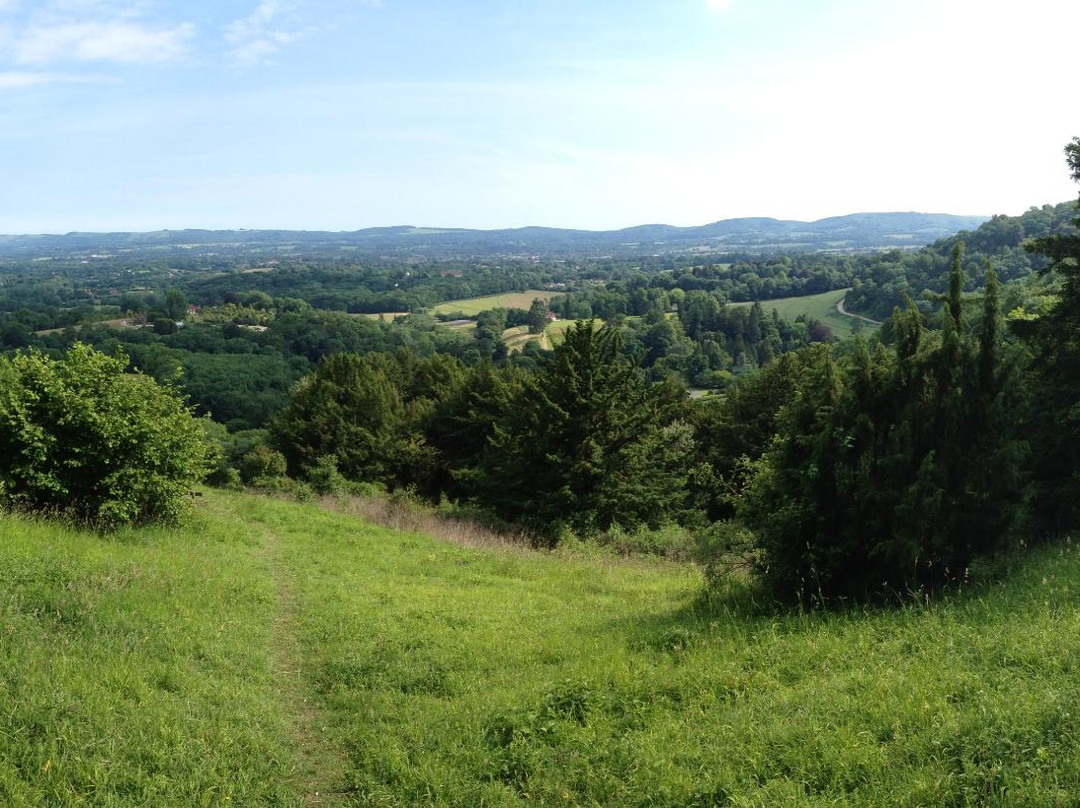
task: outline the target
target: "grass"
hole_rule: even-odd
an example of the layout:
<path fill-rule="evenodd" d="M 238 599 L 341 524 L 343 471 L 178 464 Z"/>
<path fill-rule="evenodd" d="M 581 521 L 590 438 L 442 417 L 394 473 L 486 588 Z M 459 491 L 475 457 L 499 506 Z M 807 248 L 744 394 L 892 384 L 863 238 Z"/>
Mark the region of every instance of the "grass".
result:
<path fill-rule="evenodd" d="M 503 332 L 502 337 L 510 352 L 521 351 L 528 342 L 538 341 L 541 347 L 547 350 L 562 342 L 566 331 L 582 320 L 564 320 L 560 319 L 548 323 L 542 334 L 530 334 L 527 326 L 519 326 L 507 329 Z M 603 324 L 603 320 L 594 319 L 598 328 Z"/>
<path fill-rule="evenodd" d="M 6 806 L 291 805 L 289 715 L 273 697 L 274 672 L 269 651 L 274 592 L 249 531 L 234 531 L 221 519 L 202 516 L 188 532 L 144 531 L 111 538 L 8 517 L 0 518 L 0 714 L 0 804 Z"/>
<path fill-rule="evenodd" d="M 433 314 L 449 314 L 460 313 L 468 317 L 475 316 L 484 311 L 499 308 L 512 308 L 529 309 L 534 299 L 549 301 L 562 295 L 551 291 L 535 290 L 527 290 L 523 292 L 508 293 L 444 302 L 430 309 Z"/>
<path fill-rule="evenodd" d="M 831 328 L 836 335 L 842 338 L 852 335 L 856 329 L 857 318 L 840 314 L 837 310 L 837 303 L 845 298 L 846 290 L 836 290 L 819 294 L 760 301 L 765 314 L 770 314 L 775 309 L 784 320 L 793 321 L 800 315 L 805 315 L 819 320 Z M 868 332 L 876 327 L 868 323 L 863 322 L 861 327 Z M 731 305 L 749 307 L 753 303 L 736 303 Z"/>
<path fill-rule="evenodd" d="M 1075 805 L 1080 791 L 1080 560 L 1068 544 L 1032 553 L 1003 580 L 904 608 L 808 614 L 755 609 L 738 587 L 709 603 L 702 602 L 700 575 L 692 566 L 575 550 L 541 553 L 448 533 L 448 540 L 372 526 L 343 510 L 211 491 L 189 531 L 149 531 L 108 538 L 10 518 L 0 520 L 1 708 L 0 805 L 170 805 L 559 806 L 960 806 Z"/>

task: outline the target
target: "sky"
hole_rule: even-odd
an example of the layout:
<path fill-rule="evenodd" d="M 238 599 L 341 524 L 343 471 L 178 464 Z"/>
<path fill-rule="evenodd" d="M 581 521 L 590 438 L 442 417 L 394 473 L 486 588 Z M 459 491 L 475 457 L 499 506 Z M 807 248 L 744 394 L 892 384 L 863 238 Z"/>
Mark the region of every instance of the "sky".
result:
<path fill-rule="evenodd" d="M 809 220 L 854 212 L 899 210 L 967 214 L 1019 214 L 1029 207 L 1076 198 L 1061 149 L 1080 129 L 1075 32 L 1080 29 L 1080 2 L 1071 0 L 446 0 L 0 0 L 0 233 L 221 228 L 346 229 L 392 225 L 498 228 L 530 225 L 607 229 L 650 223 L 696 225 L 743 215 Z"/>

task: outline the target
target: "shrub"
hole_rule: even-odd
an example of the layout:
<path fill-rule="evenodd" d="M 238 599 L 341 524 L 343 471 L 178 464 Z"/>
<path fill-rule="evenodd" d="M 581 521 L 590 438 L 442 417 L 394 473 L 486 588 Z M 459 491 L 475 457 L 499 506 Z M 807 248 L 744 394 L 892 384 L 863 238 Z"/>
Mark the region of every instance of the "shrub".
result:
<path fill-rule="evenodd" d="M 261 443 L 248 451 L 240 458 L 239 469 L 241 477 L 245 483 L 252 485 L 273 487 L 274 482 L 286 477 L 287 465 L 285 457 L 279 452 Z"/>
<path fill-rule="evenodd" d="M 0 500 L 6 506 L 36 512 L 53 513 L 106 528 L 126 523 L 175 522 L 183 515 L 190 485 L 201 479 L 208 469 L 211 451 L 200 426 L 178 392 L 143 375 L 124 373 L 128 361 L 125 356 L 109 357 L 77 342 L 63 360 L 55 360 L 35 351 L 0 361 Z"/>

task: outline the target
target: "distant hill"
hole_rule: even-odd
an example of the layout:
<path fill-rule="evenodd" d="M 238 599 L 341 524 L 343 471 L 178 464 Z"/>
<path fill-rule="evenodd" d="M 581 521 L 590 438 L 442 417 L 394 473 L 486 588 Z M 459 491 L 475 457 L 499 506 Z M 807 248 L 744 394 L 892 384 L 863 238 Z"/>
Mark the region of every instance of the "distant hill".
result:
<path fill-rule="evenodd" d="M 537 256 L 650 254 L 694 250 L 736 253 L 778 251 L 857 251 L 920 247 L 964 230 L 974 229 L 990 217 L 893 212 L 889 213 L 860 213 L 808 222 L 762 218 L 735 218 L 695 227 L 650 224 L 609 231 L 597 231 L 536 227 L 495 230 L 448 229 L 406 226 L 369 228 L 348 232 L 269 230 L 171 230 L 137 233 L 122 232 L 0 236 L 0 256 L 57 255 L 120 251 L 131 253 L 179 250 L 228 253 L 337 254 L 345 252 L 391 256 L 419 255 L 428 257 L 502 255 Z"/>

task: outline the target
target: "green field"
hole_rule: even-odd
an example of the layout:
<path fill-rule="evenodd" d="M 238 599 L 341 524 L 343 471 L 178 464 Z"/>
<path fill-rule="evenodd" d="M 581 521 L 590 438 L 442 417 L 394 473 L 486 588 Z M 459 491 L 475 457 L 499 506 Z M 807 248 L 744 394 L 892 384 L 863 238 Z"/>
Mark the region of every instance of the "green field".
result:
<path fill-rule="evenodd" d="M 549 301 L 562 295 L 558 293 L 540 290 L 528 290 L 524 292 L 507 293 L 445 302 L 430 309 L 433 314 L 448 314 L 461 313 L 467 316 L 475 316 L 481 312 L 496 308 L 512 308 L 529 309 L 534 299 Z"/>
<path fill-rule="evenodd" d="M 858 320 L 853 317 L 840 314 L 837 310 L 837 303 L 843 299 L 847 290 L 835 290 L 829 292 L 798 297 L 792 297 L 761 301 L 761 305 L 766 314 L 770 314 L 775 309 L 783 319 L 793 322 L 798 315 L 806 315 L 819 320 L 831 328 L 836 335 L 841 338 L 849 336 L 854 332 Z M 862 327 L 867 333 L 877 327 L 864 321 Z M 730 305 L 750 307 L 752 303 L 735 303 Z"/>
<path fill-rule="evenodd" d="M 189 529 L 132 531 L 109 537 L 0 515 L 0 804 L 7 806 L 721 806 L 962 806 L 1075 805 L 1080 789 L 1080 560 L 1068 544 L 1034 553 L 1001 581 L 904 608 L 803 615 L 753 607 L 740 587 L 706 605 L 699 572 L 689 565 L 569 551 L 552 554 L 499 546 L 472 547 L 368 525 L 338 509 L 209 491 Z"/>

